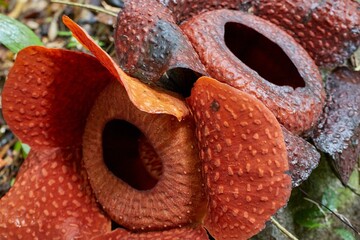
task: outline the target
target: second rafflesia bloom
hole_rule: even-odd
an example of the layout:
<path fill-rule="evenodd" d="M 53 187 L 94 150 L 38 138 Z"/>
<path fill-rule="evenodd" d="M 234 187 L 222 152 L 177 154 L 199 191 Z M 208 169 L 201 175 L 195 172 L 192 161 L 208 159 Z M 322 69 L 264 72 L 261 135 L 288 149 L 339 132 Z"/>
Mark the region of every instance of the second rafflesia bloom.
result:
<path fill-rule="evenodd" d="M 96 57 L 77 52 L 39 47 L 29 47 L 20 52 L 8 78 L 3 94 L 3 111 L 8 124 L 21 140 L 30 144 L 32 149 L 22 168 L 14 187 L 0 200 L 0 232 L 5 239 L 171 239 L 208 239 L 205 227 L 215 239 L 247 239 L 261 230 L 268 219 L 287 202 L 291 189 L 291 178 L 285 173 L 288 169 L 286 150 L 281 128 L 275 117 L 259 100 L 213 79 L 204 77 L 197 81 L 187 102 L 175 94 L 152 88 L 125 74 L 102 49 L 98 47 L 84 31 L 68 18 L 64 17 L 64 21 L 74 34 Z M 111 219 L 122 227 L 111 230 Z"/>

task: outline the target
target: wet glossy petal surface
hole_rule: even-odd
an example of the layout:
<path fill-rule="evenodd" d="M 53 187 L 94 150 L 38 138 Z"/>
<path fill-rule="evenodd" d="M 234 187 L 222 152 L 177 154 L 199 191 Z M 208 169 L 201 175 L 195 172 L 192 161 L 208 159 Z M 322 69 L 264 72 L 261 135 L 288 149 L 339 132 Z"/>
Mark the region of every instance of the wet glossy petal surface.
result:
<path fill-rule="evenodd" d="M 205 69 L 189 41 L 175 22 L 173 16 L 172 12 L 157 1 L 141 0 L 135 1 L 125 1 L 124 8 L 119 12 L 115 34 L 115 43 L 117 54 L 117 59 L 121 68 L 130 75 L 137 78 L 146 83 L 159 85 L 165 87 L 169 87 L 175 85 L 180 82 L 193 81 L 197 79 L 186 79 L 183 75 L 185 69 L 199 73 L 201 75 L 205 75 Z M 172 70 L 177 69 L 179 74 L 172 74 Z M 163 79 L 165 72 L 169 79 Z"/>
<path fill-rule="evenodd" d="M 289 169 L 292 180 L 292 186 L 293 188 L 298 186 L 309 177 L 312 171 L 318 166 L 320 159 L 320 154 L 315 147 L 304 139 L 291 133 L 287 129 L 282 126 L 283 133 L 286 145 L 288 156 L 289 165 Z"/>
<path fill-rule="evenodd" d="M 271 0 L 254 1 L 254 13 L 259 16 L 266 19 L 279 26 L 280 26 L 292 36 L 306 49 L 319 66 L 335 66 L 344 62 L 360 45 L 360 6 L 359 2 L 351 0 L 345 0 L 341 1 L 333 0 L 322 1 L 310 0 L 280 0 L 275 3 Z"/>
<path fill-rule="evenodd" d="M 343 183 L 347 183 L 348 180 L 352 172 L 355 168 L 360 152 L 360 72 L 351 71 L 345 68 L 339 68 L 327 78 L 327 85 L 326 87 L 329 98 L 326 105 L 323 118 L 316 131 L 314 140 L 317 147 L 322 151 L 330 155 L 333 159 L 334 166 L 340 177 Z"/>

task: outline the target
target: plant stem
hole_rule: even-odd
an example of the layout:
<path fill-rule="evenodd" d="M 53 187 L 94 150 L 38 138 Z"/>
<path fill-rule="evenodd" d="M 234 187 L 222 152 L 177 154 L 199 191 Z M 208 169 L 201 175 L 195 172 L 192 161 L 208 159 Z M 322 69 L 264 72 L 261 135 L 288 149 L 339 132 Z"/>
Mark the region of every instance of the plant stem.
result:
<path fill-rule="evenodd" d="M 290 239 L 293 240 L 298 240 L 298 238 L 296 237 L 281 225 L 275 218 L 271 217 L 271 222 L 281 231 Z"/>
<path fill-rule="evenodd" d="M 320 205 L 321 204 L 319 204 L 315 201 L 309 198 L 305 197 L 304 198 L 304 199 L 316 205 L 321 213 L 324 215 L 326 223 L 327 221 L 328 223 L 328 217 L 327 215 Z"/>
<path fill-rule="evenodd" d="M 112 16 L 117 17 L 117 13 L 112 11 L 107 10 L 103 8 L 97 6 L 86 4 L 77 3 L 60 0 L 51 0 L 52 3 L 56 3 L 63 4 L 71 6 L 79 7 L 84 8 L 98 12 L 104 13 Z"/>
<path fill-rule="evenodd" d="M 18 0 L 16 3 L 15 7 L 14 8 L 8 15 L 8 16 L 16 19 L 20 14 L 27 2 L 27 0 Z"/>
<path fill-rule="evenodd" d="M 336 217 L 343 223 L 350 228 L 359 236 L 360 236 L 360 231 L 352 225 L 350 221 L 342 215 L 334 211 L 325 205 L 320 202 L 316 201 L 312 199 L 311 200 L 317 203 L 321 206 L 328 210 L 330 212 Z M 309 200 L 310 198 L 309 194 L 305 192 L 305 191 L 300 188 L 299 189 Z"/>

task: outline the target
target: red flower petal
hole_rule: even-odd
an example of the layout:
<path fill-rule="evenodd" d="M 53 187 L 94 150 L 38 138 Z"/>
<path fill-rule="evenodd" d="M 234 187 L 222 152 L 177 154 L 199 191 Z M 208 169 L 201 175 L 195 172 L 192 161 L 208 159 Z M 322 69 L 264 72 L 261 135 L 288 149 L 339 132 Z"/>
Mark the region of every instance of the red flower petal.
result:
<path fill-rule="evenodd" d="M 111 218 L 122 226 L 131 230 L 160 230 L 197 223 L 203 218 L 206 207 L 206 199 L 201 183 L 200 163 L 194 133 L 195 129 L 192 118 L 187 118 L 180 122 L 174 117 L 166 114 L 150 114 L 139 110 L 131 103 L 123 87 L 115 81 L 107 87 L 98 97 L 89 115 L 84 135 L 83 158 L 90 182 L 98 201 Z M 148 180 L 144 181 L 146 173 L 141 167 L 137 144 L 130 144 L 145 136 L 161 161 L 163 170 L 160 179 L 150 186 L 144 185 L 152 183 Z M 126 131 L 121 129 L 117 135 L 116 131 L 108 135 L 110 140 L 104 139 L 104 127 L 114 119 L 128 124 L 126 128 L 135 127 L 139 133 L 133 142 L 129 139 L 122 139 L 118 136 Z M 104 162 L 114 162 L 114 168 L 123 169 L 128 172 L 117 177 Z M 115 146 L 111 149 L 105 147 L 110 143 Z M 129 149 L 135 149 L 129 153 L 124 153 Z M 121 150 L 116 152 L 113 148 Z"/>
<path fill-rule="evenodd" d="M 283 125 L 293 133 L 301 133 L 315 126 L 322 111 L 325 97 L 322 80 L 316 65 L 302 47 L 298 44 L 287 34 L 276 26 L 258 17 L 238 11 L 218 10 L 199 15 L 185 23 L 182 28 L 189 38 L 200 57 L 210 75 L 216 79 L 248 93 L 260 99 L 273 113 Z"/>
<path fill-rule="evenodd" d="M 184 102 L 180 97 L 173 93 L 158 89 L 152 88 L 149 85 L 142 83 L 138 80 L 129 76 L 122 71 L 106 52 L 99 47 L 83 29 L 66 16 L 63 16 L 63 21 L 67 27 L 71 30 L 73 34 L 80 42 L 82 44 L 92 52 L 98 59 L 118 80 L 125 88 L 130 99 L 136 107 L 143 111 L 151 113 L 166 113 L 177 117 L 179 120 L 186 116 L 189 112 Z"/>
<path fill-rule="evenodd" d="M 173 19 L 172 12 L 158 1 L 138 0 L 136 1 L 126 1 L 122 10 L 119 12 L 114 36 L 115 40 L 115 47 L 117 54 L 117 59 L 121 67 L 130 75 L 138 78 L 145 83 L 154 84 L 171 88 L 173 86 L 179 87 L 178 84 L 190 87 L 197 78 L 197 75 L 205 75 L 205 70 L 191 44 Z"/>
<path fill-rule="evenodd" d="M 105 235 L 94 238 L 93 240 L 209 240 L 208 236 L 204 228 L 193 228 L 185 227 L 183 228 L 175 229 L 163 231 L 156 232 L 138 233 L 131 233 L 123 229 L 117 229 Z"/>
<path fill-rule="evenodd" d="M 3 111 L 5 119 L 14 133 L 24 142 L 30 144 L 32 148 L 47 147 L 56 147 L 77 146 L 81 145 L 81 141 L 86 118 L 91 107 L 97 95 L 110 81 L 113 77 L 108 72 L 96 59 L 89 55 L 80 53 L 57 49 L 49 49 L 41 47 L 29 47 L 19 52 L 15 64 L 8 75 L 8 79 L 5 85 L 3 93 Z"/>
<path fill-rule="evenodd" d="M 181 22 L 199 14 L 203 12 L 218 9 L 240 9 L 251 12 L 281 27 L 292 36 L 307 50 L 318 65 L 330 67 L 341 64 L 360 46 L 360 5 L 357 1 L 351 0 L 338 1 L 336 0 L 318 1 L 310 0 L 266 0 L 256 1 L 234 0 L 225 0 L 221 1 L 215 0 L 202 1 L 185 0 L 181 1 L 160 1 L 171 10 L 176 21 Z"/>
<path fill-rule="evenodd" d="M 200 155 L 203 162 L 203 167 L 209 199 L 208 215 L 205 221 L 205 226 L 216 239 L 247 239 L 261 230 L 264 226 L 265 221 L 281 207 L 285 205 L 291 192 L 291 178 L 284 173 L 288 170 L 288 165 L 284 140 L 280 126 L 273 114 L 258 100 L 251 96 L 227 85 L 210 78 L 202 77 L 195 84 L 188 102 L 194 115 L 197 126 L 197 136 L 199 143 Z"/>
<path fill-rule="evenodd" d="M 329 96 L 322 121 L 316 130 L 314 140 L 316 146 L 322 151 L 328 154 L 333 158 L 333 162 L 335 169 L 338 173 L 341 181 L 346 185 L 355 167 L 360 154 L 360 72 L 352 71 L 346 68 L 338 68 L 329 76 L 326 82 L 326 88 Z"/>
<path fill-rule="evenodd" d="M 182 0 L 181 2 L 177 1 L 161 1 L 161 3 L 170 9 L 174 17 L 176 22 L 180 23 L 204 12 L 220 9 L 242 9 L 242 8 L 246 9 L 246 6 L 249 6 L 249 2 L 244 0 L 221 0 L 223 1 L 215 0 L 200 1 L 188 0 Z"/>
<path fill-rule="evenodd" d="M 0 228 L 1 236 L 6 239 L 87 239 L 110 231 L 110 220 L 105 217 L 100 210 L 97 205 L 89 187 L 86 174 L 80 167 L 81 155 L 81 150 L 72 148 L 66 150 L 58 148 L 40 152 L 31 151 L 21 170 L 14 186 L 0 201 Z"/>
<path fill-rule="evenodd" d="M 321 156 L 314 146 L 309 143 L 302 138 L 292 134 L 286 128 L 282 126 L 282 129 L 286 145 L 288 155 L 289 169 L 292 181 L 292 186 L 293 188 L 298 186 L 309 177 L 312 171 L 318 166 Z"/>
<path fill-rule="evenodd" d="M 318 65 L 330 67 L 342 64 L 360 45 L 360 5 L 357 1 L 347 0 L 340 1 L 334 0 L 321 1 L 307 0 L 279 0 L 275 2 L 272 0 L 263 0 L 261 1 L 253 1 L 254 5 L 253 10 L 255 14 L 270 21 L 286 30 L 291 35 L 307 50 Z"/>

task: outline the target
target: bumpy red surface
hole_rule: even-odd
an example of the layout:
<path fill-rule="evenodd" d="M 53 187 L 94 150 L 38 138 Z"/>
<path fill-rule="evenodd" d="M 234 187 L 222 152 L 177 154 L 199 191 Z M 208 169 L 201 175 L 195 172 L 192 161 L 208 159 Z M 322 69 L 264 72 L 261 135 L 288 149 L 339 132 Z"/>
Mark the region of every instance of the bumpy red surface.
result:
<path fill-rule="evenodd" d="M 185 23 L 182 28 L 189 38 L 198 53 L 210 76 L 248 93 L 260 99 L 273 113 L 282 124 L 293 133 L 301 133 L 315 126 L 322 111 L 325 95 L 320 74 L 315 64 L 302 47 L 295 42 L 289 35 L 274 25 L 258 17 L 238 11 L 218 10 L 199 15 Z M 253 49 L 254 53 L 247 55 L 245 59 L 257 67 L 257 71 L 252 69 L 230 51 L 224 38 L 225 32 L 225 25 L 230 22 L 239 24 L 240 29 L 234 29 L 234 34 L 240 34 L 245 30 L 251 34 L 260 33 L 257 37 L 253 38 L 244 49 Z M 273 78 L 273 69 L 279 69 L 275 76 L 282 77 L 271 80 L 261 76 L 256 72 L 268 68 L 265 72 L 269 78 Z M 296 68 L 289 75 L 281 76 L 283 72 L 287 71 L 292 65 Z M 282 53 L 279 57 L 270 51 L 280 46 L 278 53 Z M 264 42 L 255 48 L 251 46 L 260 41 Z M 280 56 L 288 58 L 284 63 L 279 60 Z M 241 36 L 245 38 L 253 35 Z M 304 86 L 300 85 L 303 80 Z"/>
<path fill-rule="evenodd" d="M 2 94 L 3 102 L 3 111 L 4 117 L 12 130 L 22 141 L 29 144 L 34 148 L 57 147 L 77 146 L 81 145 L 83 132 L 86 118 L 94 101 L 98 94 L 113 78 L 105 68 L 93 57 L 86 54 L 58 49 L 49 49 L 41 47 L 28 47 L 20 52 L 13 67 L 10 72 Z"/>
<path fill-rule="evenodd" d="M 355 167 L 360 154 L 360 72 L 355 72 L 345 68 L 340 68 L 335 71 L 327 78 L 326 89 L 329 96 L 322 120 L 315 132 L 314 143 L 322 151 L 329 154 L 333 160 L 334 166 L 339 175 L 342 182 L 346 184 Z"/>
<path fill-rule="evenodd" d="M 193 113 L 197 127 L 196 134 L 199 142 L 200 156 L 203 163 L 203 170 L 206 183 L 206 190 L 209 197 L 208 215 L 205 220 L 205 228 L 217 239 L 247 239 L 261 230 L 268 219 L 281 207 L 285 205 L 288 200 L 291 190 L 291 178 L 286 174 L 288 167 L 286 149 L 280 125 L 272 113 L 257 99 L 245 93 L 213 79 L 203 77 L 196 82 L 191 95 L 187 100 Z"/>
<path fill-rule="evenodd" d="M 81 157 L 81 149 L 70 148 L 66 150 L 62 149 L 54 149 L 38 152 L 31 151 L 20 171 L 15 184 L 12 188 L 0 201 L 0 239 L 89 239 L 94 236 L 106 233 L 110 230 L 110 219 L 106 218 L 97 205 L 91 191 L 85 171 L 80 167 Z"/>
<path fill-rule="evenodd" d="M 159 232 L 135 233 L 131 233 L 123 229 L 117 229 L 105 235 L 94 238 L 94 240 L 207 240 L 209 239 L 206 232 L 204 228 L 194 228 L 184 227 L 184 228 L 168 230 Z"/>
<path fill-rule="evenodd" d="M 189 114 L 188 109 L 184 103 L 183 99 L 176 94 L 159 89 L 151 88 L 149 85 L 142 83 L 137 79 L 131 77 L 124 73 L 108 54 L 95 43 L 95 41 L 86 33 L 87 32 L 65 15 L 63 19 L 64 24 L 71 30 L 73 34 L 85 47 L 91 51 L 102 65 L 109 70 L 110 73 L 124 86 L 131 101 L 140 110 L 151 113 L 166 113 L 175 116 L 180 120 Z"/>
<path fill-rule="evenodd" d="M 124 8 L 119 12 L 115 35 L 115 43 L 118 60 L 121 68 L 130 75 L 139 79 L 147 83 L 154 83 L 162 85 L 159 81 L 166 71 L 171 69 L 178 68 L 190 69 L 201 74 L 205 74 L 205 70 L 198 57 L 187 38 L 182 33 L 180 29 L 175 23 L 170 10 L 159 3 L 158 1 L 139 0 L 137 1 L 125 1 Z M 175 84 L 170 81 L 168 84 Z"/>
<path fill-rule="evenodd" d="M 204 12 L 220 9 L 242 9 L 246 10 L 250 5 L 253 1 L 243 0 L 184 0 L 180 1 L 174 0 L 159 0 L 163 5 L 169 8 L 172 12 L 176 22 L 181 23 L 187 20 L 196 15 L 200 14 Z"/>
<path fill-rule="evenodd" d="M 333 0 L 322 1 L 312 0 L 282 0 L 278 1 L 268 0 L 223 0 L 225 1 L 213 0 L 206 1 L 200 0 L 185 0 L 181 1 L 171 0 L 159 1 L 172 10 L 173 15 L 177 22 L 183 22 L 200 13 L 218 9 L 236 9 L 251 12 L 281 27 L 289 33 L 300 44 L 309 52 L 312 58 L 316 61 L 317 65 L 329 67 L 338 65 L 344 62 L 360 45 L 360 4 L 355 0 L 345 0 L 341 1 Z"/>
<path fill-rule="evenodd" d="M 161 159 L 156 153 L 155 151 L 148 140 L 144 137 L 139 139 L 139 159 L 140 157 L 142 163 L 147 171 L 154 179 L 159 180 L 163 172 L 163 169 Z"/>
<path fill-rule="evenodd" d="M 314 146 L 302 138 L 292 134 L 286 128 L 282 127 L 282 129 L 286 145 L 288 155 L 289 169 L 292 181 L 292 186 L 293 188 L 298 186 L 309 177 L 312 171 L 318 166 L 320 159 L 321 155 Z"/>
<path fill-rule="evenodd" d="M 194 133 L 194 124 L 191 117 L 180 122 L 174 117 L 166 114 L 150 114 L 139 110 L 130 101 L 123 87 L 119 83 L 115 82 L 106 87 L 100 95 L 90 113 L 87 122 L 83 143 L 84 162 L 90 179 L 90 183 L 99 202 L 112 219 L 121 225 L 131 230 L 143 231 L 148 230 L 165 230 L 171 228 L 183 226 L 200 222 L 204 215 L 206 206 L 206 201 L 201 184 L 200 163 Z M 137 127 L 147 139 L 161 160 L 163 167 L 163 172 L 159 180 L 154 187 L 145 191 L 137 190 L 112 174 L 104 162 L 102 143 L 103 125 L 114 119 L 123 120 Z"/>
<path fill-rule="evenodd" d="M 360 5 L 358 1 L 350 0 L 344 0 L 340 1 L 334 0 L 321 1 L 313 0 L 282 0 L 274 2 L 273 0 L 262 0 L 260 1 L 253 1 L 254 8 L 253 10 L 255 14 L 270 21 L 286 30 L 292 36 L 307 50 L 318 65 L 325 66 L 335 66 L 344 62 L 360 45 Z"/>

